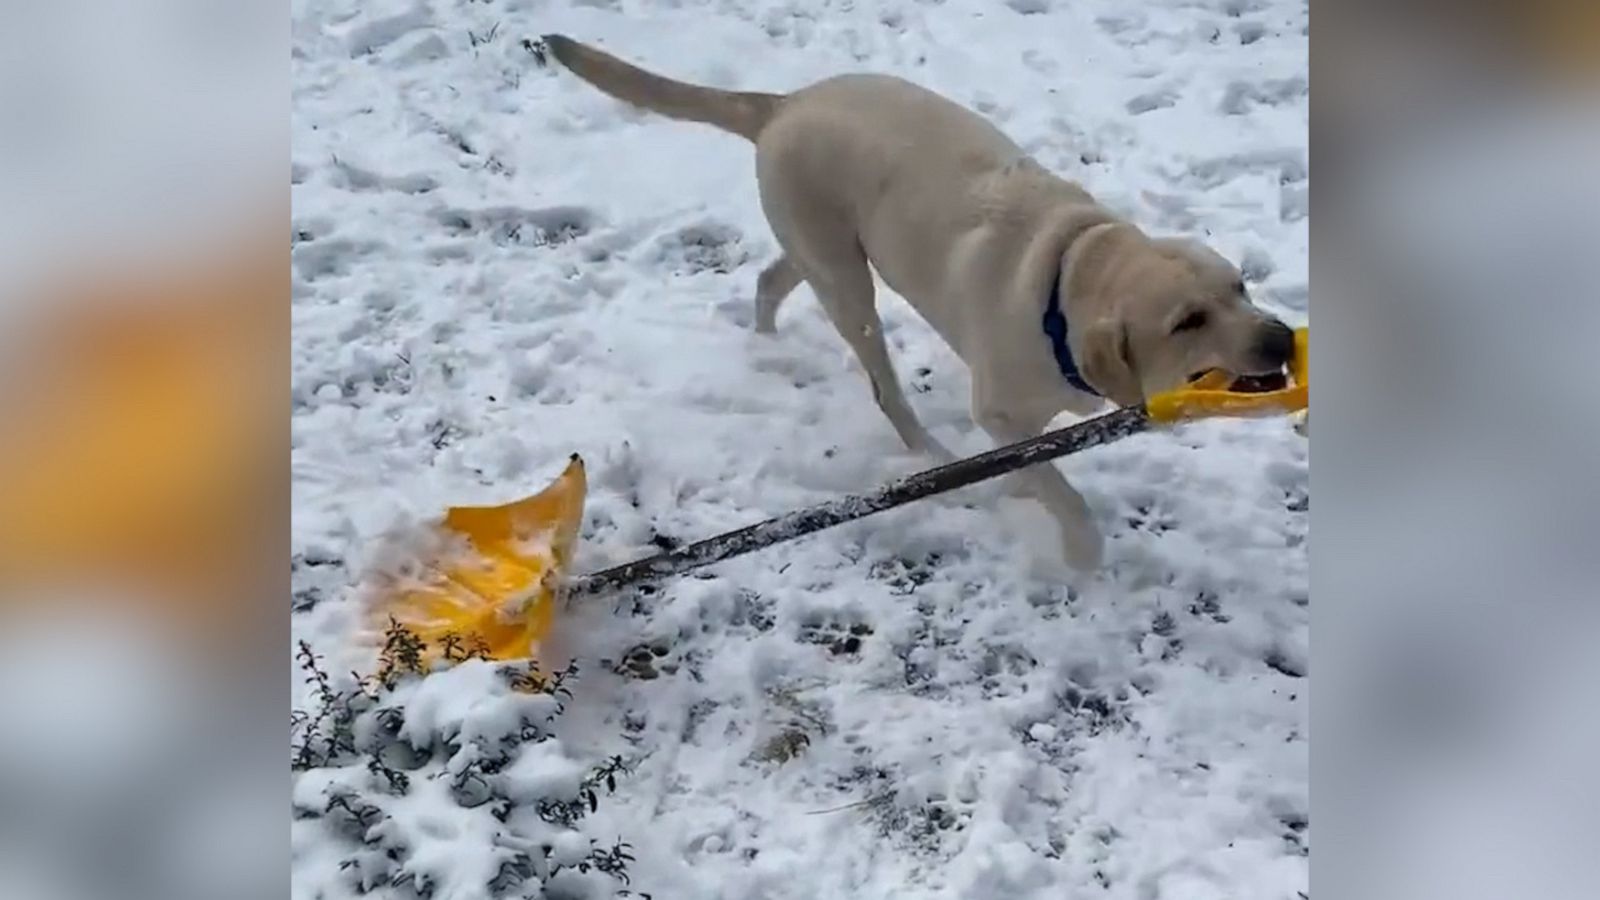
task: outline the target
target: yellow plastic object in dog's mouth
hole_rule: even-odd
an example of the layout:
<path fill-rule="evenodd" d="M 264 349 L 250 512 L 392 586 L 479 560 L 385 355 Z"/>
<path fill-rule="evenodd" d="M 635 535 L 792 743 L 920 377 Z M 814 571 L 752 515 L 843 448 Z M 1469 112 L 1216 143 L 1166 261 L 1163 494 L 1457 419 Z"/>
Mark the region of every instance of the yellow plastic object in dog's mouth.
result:
<path fill-rule="evenodd" d="M 372 612 L 379 627 L 401 626 L 426 642 L 424 658 L 431 661 L 445 655 L 446 646 L 453 646 L 459 654 L 477 654 L 497 661 L 532 657 L 553 624 L 557 595 L 576 541 L 586 492 L 585 468 L 575 454 L 562 474 L 538 494 L 496 507 L 450 507 L 438 528 L 442 547 L 423 562 L 418 575 L 387 587 L 374 598 Z"/>
<path fill-rule="evenodd" d="M 1198 375 L 1188 386 L 1153 396 L 1144 405 L 1151 420 L 1166 424 L 1217 416 L 1254 417 L 1292 414 L 1309 408 L 1308 373 L 1309 329 L 1301 327 L 1294 332 L 1294 353 L 1285 375 L 1240 377 L 1216 370 Z"/>

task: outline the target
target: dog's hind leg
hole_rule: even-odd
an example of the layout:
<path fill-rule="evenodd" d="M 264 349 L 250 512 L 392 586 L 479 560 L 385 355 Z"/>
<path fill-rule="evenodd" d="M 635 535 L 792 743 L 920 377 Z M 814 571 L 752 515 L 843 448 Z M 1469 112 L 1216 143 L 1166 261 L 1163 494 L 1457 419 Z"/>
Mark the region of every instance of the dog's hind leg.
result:
<path fill-rule="evenodd" d="M 755 329 L 758 333 L 769 334 L 775 332 L 777 311 L 783 300 L 798 286 L 802 279 L 801 273 L 787 255 L 783 255 L 763 270 L 757 280 Z"/>
<path fill-rule="evenodd" d="M 828 252 L 808 254 L 804 275 L 833 324 L 860 361 L 869 379 L 874 399 L 907 447 L 915 452 L 925 452 L 942 461 L 950 461 L 954 456 L 926 431 L 906 399 L 890 358 L 875 304 L 875 286 L 865 253 L 852 238 L 848 246 L 827 247 Z"/>
<path fill-rule="evenodd" d="M 816 173 L 805 155 L 804 118 L 777 116 L 757 144 L 757 181 L 762 208 L 784 256 L 761 276 L 774 290 L 766 296 L 777 297 L 786 280 L 783 269 L 794 270 L 809 284 L 828 317 L 860 361 L 870 381 L 874 399 L 905 445 L 914 452 L 926 452 L 945 462 L 953 457 L 923 427 L 906 399 L 888 353 L 876 307 L 873 275 L 851 211 L 852 203 L 839 192 L 837 184 L 816 181 Z M 761 322 L 762 304 L 758 298 L 758 326 Z M 775 316 L 777 300 L 772 300 L 771 310 Z"/>

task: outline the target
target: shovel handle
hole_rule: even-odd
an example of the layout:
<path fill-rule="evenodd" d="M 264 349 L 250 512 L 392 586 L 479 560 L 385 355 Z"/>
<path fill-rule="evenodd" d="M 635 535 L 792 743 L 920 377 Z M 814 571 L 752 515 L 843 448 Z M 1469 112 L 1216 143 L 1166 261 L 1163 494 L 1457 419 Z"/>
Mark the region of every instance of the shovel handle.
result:
<path fill-rule="evenodd" d="M 954 490 L 1095 446 L 1111 442 L 1146 430 L 1152 422 L 1144 407 L 1125 407 L 1039 436 L 899 479 L 872 493 L 839 498 L 573 580 L 565 591 L 570 598 L 599 594 L 617 588 L 653 582 L 797 538 L 934 495 Z"/>

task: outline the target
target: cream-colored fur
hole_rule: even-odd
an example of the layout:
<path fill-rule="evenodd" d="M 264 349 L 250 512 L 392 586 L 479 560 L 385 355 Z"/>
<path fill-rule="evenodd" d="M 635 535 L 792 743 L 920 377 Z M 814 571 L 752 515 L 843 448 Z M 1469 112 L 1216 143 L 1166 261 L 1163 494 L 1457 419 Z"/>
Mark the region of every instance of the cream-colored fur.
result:
<path fill-rule="evenodd" d="M 1047 299 L 1058 280 L 1072 353 L 1088 383 L 1119 405 L 1134 404 L 1212 367 L 1252 375 L 1280 369 L 1293 345 L 1290 330 L 1250 304 L 1237 268 L 1205 246 L 1180 239 L 1154 239 L 1097 204 L 1082 187 L 1047 172 L 987 120 L 949 100 L 896 77 L 862 74 L 836 76 L 786 95 L 718 90 L 665 79 L 560 35 L 543 39 L 554 58 L 612 97 L 672 117 L 712 124 L 755 142 L 759 199 L 783 254 L 760 274 L 756 292 L 756 329 L 771 333 L 782 300 L 804 280 L 866 370 L 875 400 L 907 446 L 947 460 L 951 455 L 926 432 L 905 398 L 886 348 L 875 306 L 873 270 L 924 317 L 971 368 L 973 417 L 997 442 L 1008 443 L 1036 435 L 1059 413 L 1091 414 L 1104 403 L 1064 380 L 1041 324 Z M 1101 563 L 1103 539 L 1082 496 L 1049 464 L 1012 475 L 1014 489 L 1041 502 L 1061 525 L 1065 559 L 1078 569 L 1095 569 Z"/>

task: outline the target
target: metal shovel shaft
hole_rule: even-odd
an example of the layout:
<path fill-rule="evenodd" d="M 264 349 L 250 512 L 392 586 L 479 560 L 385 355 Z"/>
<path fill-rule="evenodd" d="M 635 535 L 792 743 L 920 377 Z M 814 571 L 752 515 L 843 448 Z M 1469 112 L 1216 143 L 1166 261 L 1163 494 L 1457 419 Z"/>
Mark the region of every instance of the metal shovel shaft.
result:
<path fill-rule="evenodd" d="M 1130 406 L 1013 444 L 898 479 L 875 492 L 843 497 L 579 578 L 567 586 L 567 596 L 576 598 L 627 586 L 653 582 L 803 536 L 934 495 L 944 493 L 1144 431 L 1152 424 L 1143 406 Z"/>

